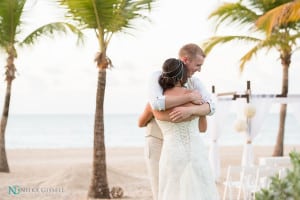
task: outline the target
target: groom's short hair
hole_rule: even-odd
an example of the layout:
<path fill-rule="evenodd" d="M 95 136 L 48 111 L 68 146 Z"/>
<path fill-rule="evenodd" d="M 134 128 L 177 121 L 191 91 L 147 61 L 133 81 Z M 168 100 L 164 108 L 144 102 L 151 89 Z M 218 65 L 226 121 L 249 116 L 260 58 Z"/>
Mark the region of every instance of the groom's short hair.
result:
<path fill-rule="evenodd" d="M 187 44 L 181 47 L 179 51 L 179 58 L 181 58 L 186 57 L 190 59 L 194 59 L 197 55 L 201 55 L 204 59 L 206 57 L 205 53 L 203 51 L 198 45 L 193 43 L 188 43 L 190 44 Z"/>

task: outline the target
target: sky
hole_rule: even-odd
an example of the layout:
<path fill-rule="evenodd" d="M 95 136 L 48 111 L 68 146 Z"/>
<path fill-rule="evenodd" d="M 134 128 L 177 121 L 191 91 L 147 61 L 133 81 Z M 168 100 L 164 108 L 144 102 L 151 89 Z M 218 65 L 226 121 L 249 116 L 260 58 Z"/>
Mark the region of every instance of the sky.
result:
<path fill-rule="evenodd" d="M 216 32 L 214 20 L 208 20 L 208 15 L 223 1 L 219 0 L 202 1 L 196 0 L 158 0 L 149 15 L 150 21 L 143 21 L 139 20 L 135 22 L 136 28 L 128 34 L 120 33 L 113 36 L 107 52 L 115 67 L 108 70 L 104 108 L 104 113 L 130 113 L 134 114 L 141 113 L 147 101 L 147 81 L 152 72 L 160 69 L 165 59 L 176 56 L 180 47 L 187 43 L 194 43 L 201 44 L 206 39 L 215 35 L 236 34 L 236 29 L 231 29 L 227 27 L 222 27 Z M 33 47 L 18 48 L 18 57 L 15 62 L 18 71 L 16 78 L 13 82 L 10 110 L 11 114 L 95 114 L 95 100 L 98 70 L 93 60 L 98 49 L 97 42 L 94 32 L 87 30 L 84 45 L 76 45 L 76 38 L 71 35 L 57 35 L 53 38 L 42 37 Z M 247 63 L 246 68 L 242 75 L 239 74 L 239 58 L 251 47 L 241 42 L 223 45 L 216 48 L 207 56 L 201 72 L 196 74 L 206 86 L 209 91 L 214 84 L 217 93 L 236 91 L 241 92 L 245 90 L 247 80 L 251 80 L 252 93 L 263 94 L 281 93 L 281 73 L 282 69 L 277 51 L 263 52 L 257 55 L 251 62 Z M 29 12 L 24 16 L 25 22 L 23 29 L 24 33 L 28 33 L 43 24 L 51 22 L 62 20 L 63 14 L 59 11 L 47 0 L 31 0 L 25 9 Z M 300 71 L 299 65 L 300 61 L 299 52 L 294 52 L 292 59 L 289 80 L 290 87 L 289 92 L 293 94 L 300 94 L 300 80 L 297 75 Z M 2 108 L 6 85 L 4 79 L 4 67 L 0 67 L 0 112 Z M 6 55 L 1 50 L 0 55 L 0 65 L 5 66 Z"/>

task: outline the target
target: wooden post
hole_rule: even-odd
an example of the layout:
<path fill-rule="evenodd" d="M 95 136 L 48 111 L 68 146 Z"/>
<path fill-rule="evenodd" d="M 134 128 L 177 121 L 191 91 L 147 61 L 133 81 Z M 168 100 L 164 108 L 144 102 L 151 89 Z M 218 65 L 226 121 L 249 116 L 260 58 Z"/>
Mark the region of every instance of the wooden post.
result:
<path fill-rule="evenodd" d="M 250 81 L 248 79 L 247 84 L 247 90 L 250 90 L 251 89 L 250 85 Z"/>
<path fill-rule="evenodd" d="M 251 89 L 250 82 L 248 79 L 247 84 L 246 97 L 247 103 L 251 102 L 250 101 Z"/>

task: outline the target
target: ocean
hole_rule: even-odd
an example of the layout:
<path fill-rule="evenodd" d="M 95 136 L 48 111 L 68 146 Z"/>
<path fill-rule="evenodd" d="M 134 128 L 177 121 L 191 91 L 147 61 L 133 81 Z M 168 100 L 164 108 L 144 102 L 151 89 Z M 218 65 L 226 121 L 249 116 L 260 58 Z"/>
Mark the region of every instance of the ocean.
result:
<path fill-rule="evenodd" d="M 8 121 L 6 132 L 6 148 L 10 149 L 21 148 L 84 148 L 93 146 L 93 137 L 94 115 L 73 114 L 45 115 L 36 114 L 32 115 L 23 114 L 21 115 L 10 115 Z M 144 146 L 144 140 L 145 128 L 140 128 L 137 126 L 138 114 L 107 114 L 104 121 L 105 125 L 105 143 L 107 147 L 140 147 Z M 263 124 L 259 134 L 255 139 L 253 145 L 273 145 L 275 144 L 278 127 L 279 114 L 272 113 L 268 115 Z M 224 120 L 222 131 L 219 141 L 219 145 L 240 145 L 244 144 L 245 138 L 243 134 L 235 132 L 233 124 L 235 119 L 235 115 L 228 115 Z M 300 125 L 292 114 L 288 114 L 286 119 L 285 138 L 285 144 L 300 144 Z M 210 144 L 210 137 L 209 132 L 201 135 L 206 144 Z"/>

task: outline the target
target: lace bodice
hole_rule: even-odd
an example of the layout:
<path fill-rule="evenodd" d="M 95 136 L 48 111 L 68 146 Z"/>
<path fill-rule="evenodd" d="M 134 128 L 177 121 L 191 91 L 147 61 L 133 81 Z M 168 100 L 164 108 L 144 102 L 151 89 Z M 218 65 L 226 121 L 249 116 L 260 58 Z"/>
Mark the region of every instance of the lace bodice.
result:
<path fill-rule="evenodd" d="M 163 133 L 164 137 L 179 135 L 180 135 L 180 137 L 186 138 L 191 134 L 196 134 L 197 132 L 198 118 L 192 119 L 194 120 L 184 122 L 176 123 L 165 121 L 157 120 L 157 122 L 159 125 Z"/>
<path fill-rule="evenodd" d="M 198 118 L 189 121 L 177 123 L 174 123 L 166 121 L 162 121 L 158 120 L 157 121 L 162 131 L 165 144 L 166 143 L 170 142 L 169 141 L 173 143 L 174 142 L 178 145 L 174 146 L 177 148 L 181 148 L 187 152 L 187 153 L 191 151 L 191 138 L 195 136 L 199 136 L 198 129 L 197 130 L 198 122 Z"/>

